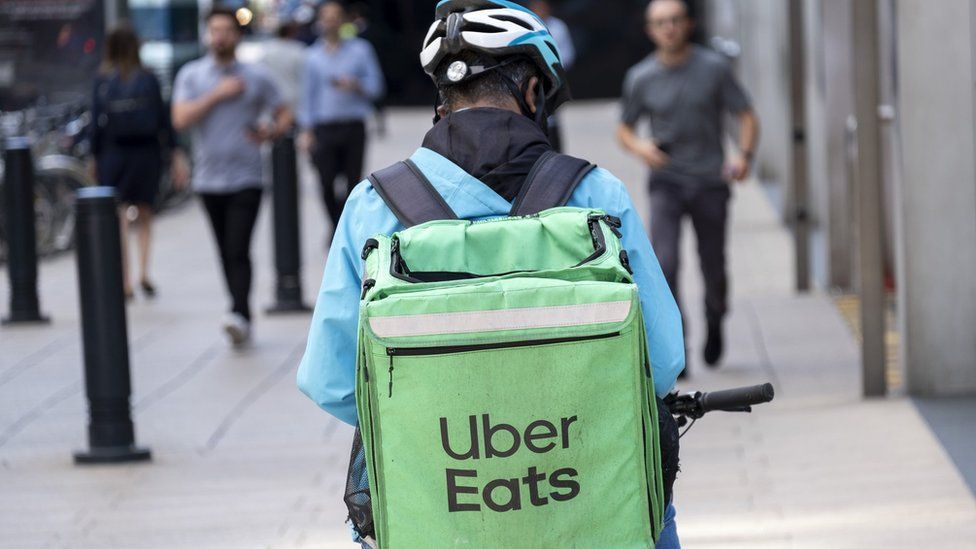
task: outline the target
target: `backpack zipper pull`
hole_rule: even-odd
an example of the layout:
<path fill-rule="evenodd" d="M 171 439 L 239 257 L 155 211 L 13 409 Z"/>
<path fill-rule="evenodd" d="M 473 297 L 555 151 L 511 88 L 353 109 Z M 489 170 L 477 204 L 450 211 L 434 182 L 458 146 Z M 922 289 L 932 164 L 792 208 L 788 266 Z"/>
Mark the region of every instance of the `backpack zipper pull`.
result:
<path fill-rule="evenodd" d="M 629 256 L 626 250 L 621 249 L 619 256 L 620 263 L 626 270 L 629 274 L 633 275 L 634 273 L 633 269 L 629 261 Z"/>
<path fill-rule="evenodd" d="M 366 242 L 362 251 L 361 256 L 362 260 L 366 261 L 372 250 L 377 249 L 379 245 L 378 240 L 371 238 L 366 241 Z"/>
<path fill-rule="evenodd" d="M 364 300 L 371 289 L 376 286 L 376 281 L 373 279 L 368 279 L 363 282 L 362 291 L 360 300 Z"/>
<path fill-rule="evenodd" d="M 389 377 L 388 394 L 388 398 L 392 398 L 393 376 L 394 367 L 393 364 L 393 355 L 391 352 L 389 355 Z"/>
<path fill-rule="evenodd" d="M 610 229 L 614 234 L 617 238 L 622 238 L 622 233 L 619 229 L 623 226 L 620 218 L 613 216 L 609 215 L 605 215 L 603 219 L 607 224 Z"/>

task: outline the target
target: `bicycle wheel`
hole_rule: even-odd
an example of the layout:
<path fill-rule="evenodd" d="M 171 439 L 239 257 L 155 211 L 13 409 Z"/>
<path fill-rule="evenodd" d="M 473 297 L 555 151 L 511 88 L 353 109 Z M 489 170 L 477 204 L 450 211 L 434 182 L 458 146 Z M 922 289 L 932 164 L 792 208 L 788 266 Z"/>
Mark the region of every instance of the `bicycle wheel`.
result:
<path fill-rule="evenodd" d="M 38 254 L 45 255 L 65 251 L 71 248 L 74 243 L 75 217 L 75 194 L 78 189 L 92 184 L 85 171 L 82 163 L 74 158 L 63 156 L 46 156 L 38 159 L 35 183 L 35 226 L 37 233 Z"/>

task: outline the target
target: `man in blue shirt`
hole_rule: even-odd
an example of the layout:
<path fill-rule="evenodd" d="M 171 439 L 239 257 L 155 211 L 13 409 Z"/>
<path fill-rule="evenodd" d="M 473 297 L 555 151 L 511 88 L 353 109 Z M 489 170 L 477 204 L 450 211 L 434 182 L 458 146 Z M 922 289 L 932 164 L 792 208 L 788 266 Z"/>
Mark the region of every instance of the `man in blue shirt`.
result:
<path fill-rule="evenodd" d="M 551 146 L 543 129 L 549 113 L 569 98 L 557 48 L 540 20 L 527 9 L 506 0 L 449 0 L 438 4 L 438 15 L 447 14 L 450 24 L 441 17 L 427 35 L 421 57 L 424 68 L 436 81 L 443 103 L 437 108 L 439 118 L 411 159 L 461 219 L 483 220 L 507 215 L 533 165 Z M 388 234 L 405 229 L 371 184 L 365 180 L 353 190 L 335 234 L 310 330 L 306 352 L 298 371 L 298 387 L 324 410 L 350 425 L 356 425 L 355 380 L 358 316 L 363 266 L 360 254 L 366 240 L 378 234 Z M 574 190 L 567 206 L 601 209 L 622 219 L 622 239 L 635 273 L 644 315 L 656 393 L 661 397 L 670 391 L 685 362 L 680 314 L 624 184 L 609 172 L 599 168 L 590 172 Z M 673 507 L 669 507 L 659 548 L 678 547 Z M 470 13 L 479 21 L 464 33 Z"/>
<path fill-rule="evenodd" d="M 313 162 L 319 173 L 325 206 L 334 227 L 341 215 L 349 188 L 361 179 L 366 139 L 365 121 L 373 113 L 374 103 L 383 95 L 384 81 L 373 47 L 366 41 L 359 38 L 342 39 L 340 31 L 347 18 L 345 8 L 338 1 L 328 1 L 319 10 L 319 24 L 323 34 L 321 39 L 309 47 L 302 83 L 302 92 L 297 115 L 298 122 L 303 131 L 300 141 L 302 146 L 311 153 Z M 344 176 L 346 188 L 341 194 L 335 191 L 335 180 L 340 175 Z"/>

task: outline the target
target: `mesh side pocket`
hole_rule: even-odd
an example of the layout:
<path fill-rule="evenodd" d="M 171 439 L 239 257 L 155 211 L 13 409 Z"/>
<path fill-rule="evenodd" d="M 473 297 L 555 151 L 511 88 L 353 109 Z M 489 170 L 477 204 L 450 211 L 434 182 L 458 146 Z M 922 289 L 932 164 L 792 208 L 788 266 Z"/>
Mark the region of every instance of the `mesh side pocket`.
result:
<path fill-rule="evenodd" d="M 680 468 L 679 461 L 679 431 L 677 423 L 662 399 L 656 398 L 658 413 L 658 426 L 660 434 L 660 440 L 662 463 L 662 476 L 665 500 L 665 507 L 671 503 L 673 495 L 673 486 Z"/>
<path fill-rule="evenodd" d="M 370 491 L 367 473 L 365 450 L 359 428 L 357 426 L 353 441 L 344 498 L 349 515 L 349 519 L 354 527 L 361 537 L 370 536 L 375 537 Z"/>

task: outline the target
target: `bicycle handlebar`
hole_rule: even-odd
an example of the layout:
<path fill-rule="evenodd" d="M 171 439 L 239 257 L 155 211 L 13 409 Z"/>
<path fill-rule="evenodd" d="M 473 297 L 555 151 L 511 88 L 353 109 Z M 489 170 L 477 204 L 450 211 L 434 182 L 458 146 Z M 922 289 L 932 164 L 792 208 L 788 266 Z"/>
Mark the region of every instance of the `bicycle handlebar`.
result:
<path fill-rule="evenodd" d="M 751 411 L 751 406 L 772 401 L 774 397 L 774 387 L 769 383 L 759 385 L 718 391 L 707 393 L 697 392 L 680 395 L 674 393 L 665 398 L 665 404 L 673 415 L 696 419 L 711 411 L 746 412 Z"/>
<path fill-rule="evenodd" d="M 704 393 L 701 398 L 703 412 L 730 410 L 737 410 L 748 406 L 771 402 L 774 397 L 774 388 L 769 382 L 761 385 Z"/>

